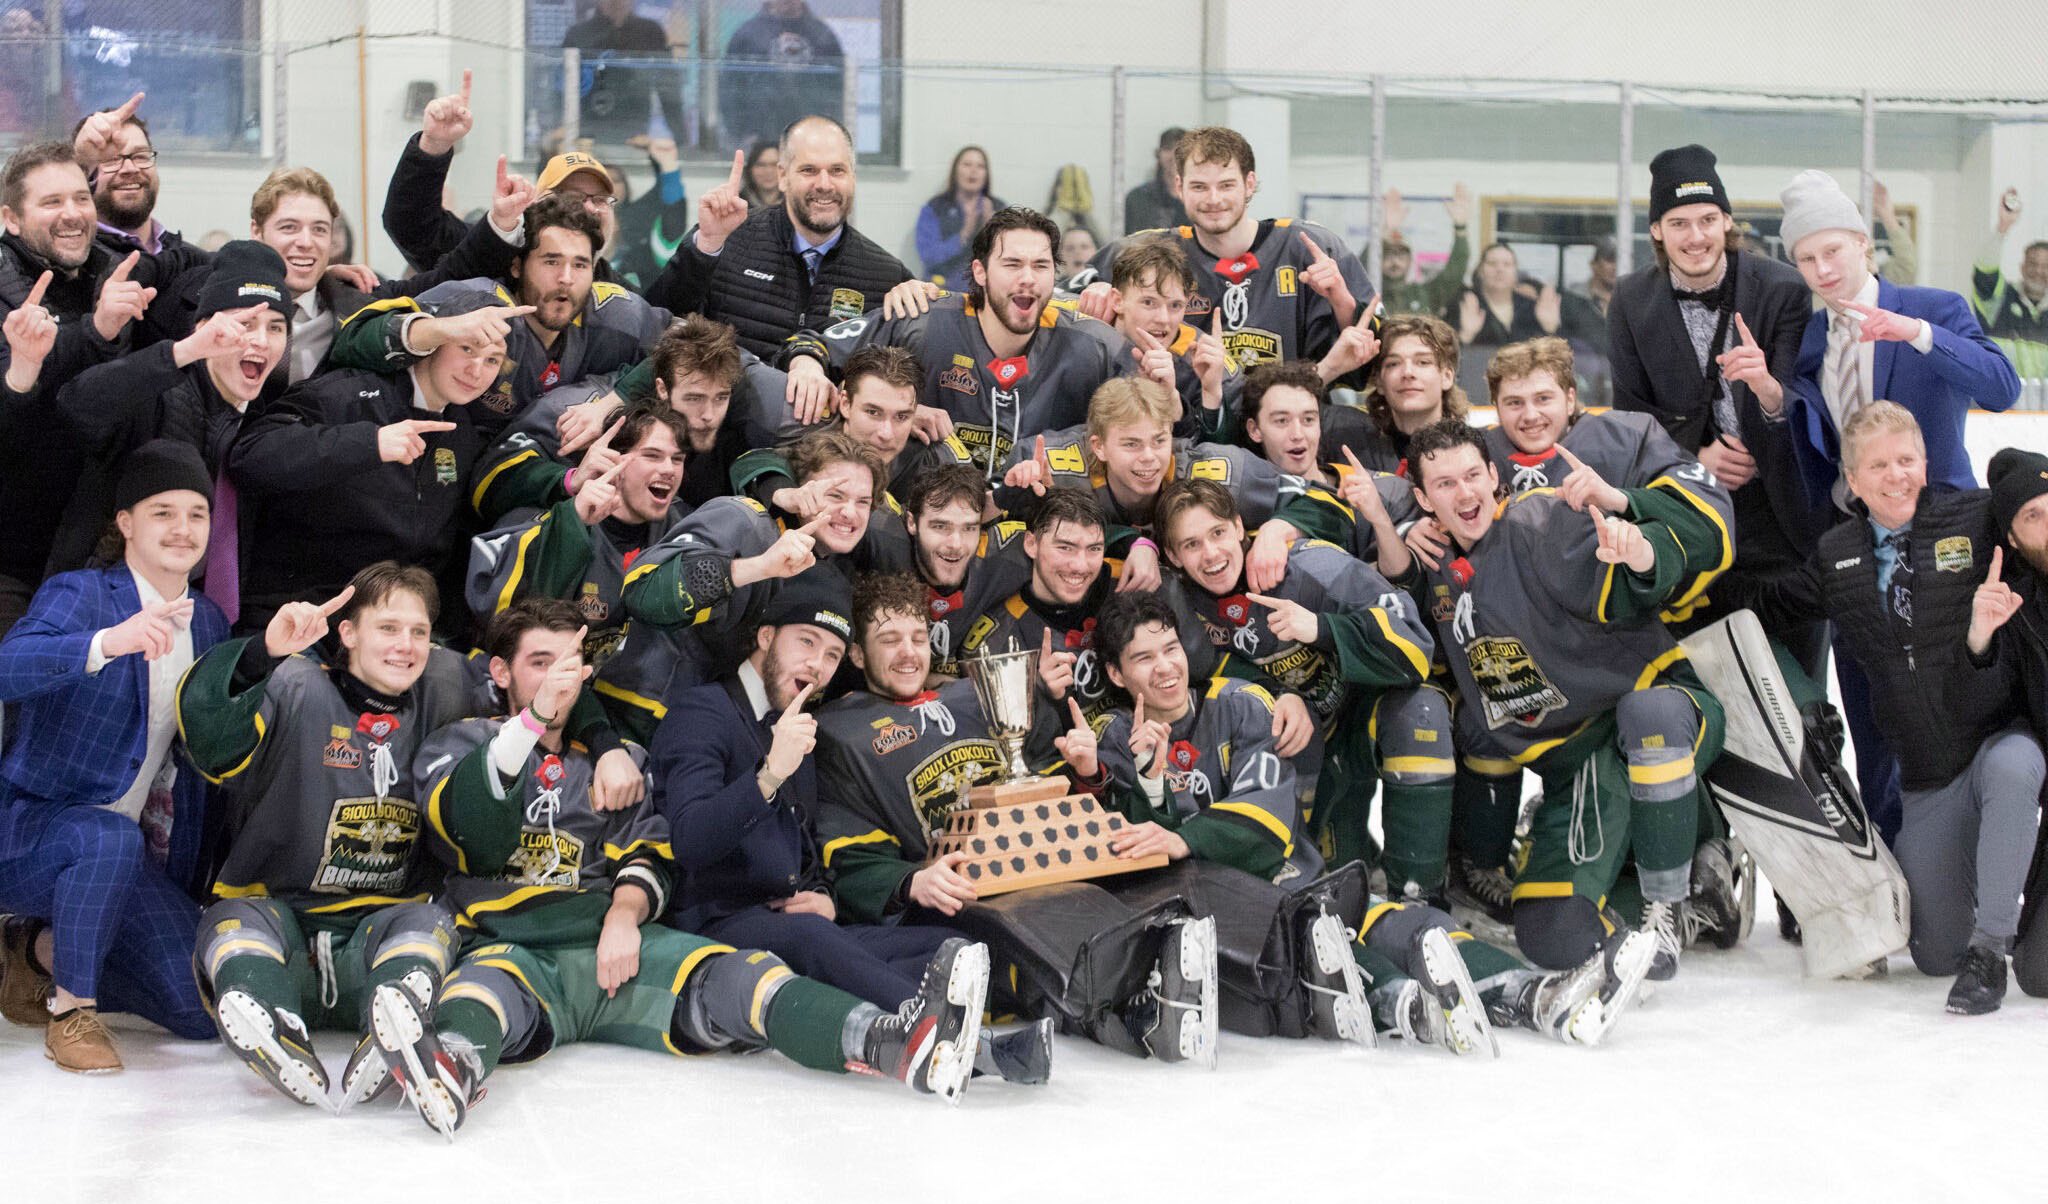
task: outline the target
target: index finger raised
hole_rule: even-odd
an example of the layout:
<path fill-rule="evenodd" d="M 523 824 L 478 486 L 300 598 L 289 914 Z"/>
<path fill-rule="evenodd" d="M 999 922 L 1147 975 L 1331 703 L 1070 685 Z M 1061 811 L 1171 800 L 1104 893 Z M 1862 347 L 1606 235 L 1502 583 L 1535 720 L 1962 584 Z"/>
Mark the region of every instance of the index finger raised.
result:
<path fill-rule="evenodd" d="M 1742 316 L 1739 312 L 1735 314 L 1735 323 L 1742 346 L 1754 348 L 1758 345 Z"/>
<path fill-rule="evenodd" d="M 1999 584 L 2002 568 L 2002 545 L 1994 545 L 1988 568 L 1986 584 Z"/>
<path fill-rule="evenodd" d="M 346 587 L 338 594 L 318 608 L 318 612 L 322 617 L 331 616 L 348 602 L 355 592 L 355 587 L 351 585 Z"/>
<path fill-rule="evenodd" d="M 1328 261 L 1330 257 L 1306 231 L 1298 231 L 1298 238 L 1308 249 L 1314 261 L 1318 263 Z"/>
<path fill-rule="evenodd" d="M 1286 600 L 1255 592 L 1247 592 L 1246 596 L 1249 600 L 1271 608 L 1277 609 L 1286 605 Z"/>
<path fill-rule="evenodd" d="M 46 291 L 53 278 L 53 272 L 46 270 L 40 274 L 25 302 L 25 306 L 40 306 Z"/>
<path fill-rule="evenodd" d="M 619 431 L 626 421 L 626 415 L 623 414 L 605 430 L 593 446 L 609 449 L 611 440 Z"/>
<path fill-rule="evenodd" d="M 745 150 L 735 150 L 731 171 L 727 181 L 727 187 L 736 190 L 740 187 L 745 164 Z"/>
<path fill-rule="evenodd" d="M 426 433 L 450 431 L 457 429 L 457 424 L 451 422 L 426 420 L 412 420 L 411 429 L 416 433 Z"/>
<path fill-rule="evenodd" d="M 1070 711 L 1077 729 L 1091 727 L 1088 723 L 1084 712 L 1076 699 L 1071 694 L 1068 699 Z"/>
<path fill-rule="evenodd" d="M 472 93 L 473 75 L 471 69 L 465 68 L 462 72 L 462 79 L 458 94 L 465 107 L 470 103 Z"/>
<path fill-rule="evenodd" d="M 815 537 L 817 530 L 827 523 L 831 516 L 831 510 L 827 508 L 796 529 L 796 533 L 811 537 Z"/>
<path fill-rule="evenodd" d="M 1350 466 L 1358 473 L 1363 474 L 1368 472 L 1349 444 L 1344 444 L 1341 449 Z"/>
<path fill-rule="evenodd" d="M 800 714 L 805 702 L 818 685 L 814 682 L 804 684 L 785 709 L 784 716 Z"/>
<path fill-rule="evenodd" d="M 1557 444 L 1556 449 L 1560 457 L 1575 470 L 1586 467 L 1583 461 L 1562 444 Z"/>
<path fill-rule="evenodd" d="M 129 274 L 139 261 L 140 255 L 139 251 L 133 251 L 111 272 L 107 278 L 108 283 L 123 281 L 127 280 Z"/>
<path fill-rule="evenodd" d="M 111 114 L 116 124 L 125 123 L 137 110 L 147 94 L 139 90 L 134 94 Z"/>

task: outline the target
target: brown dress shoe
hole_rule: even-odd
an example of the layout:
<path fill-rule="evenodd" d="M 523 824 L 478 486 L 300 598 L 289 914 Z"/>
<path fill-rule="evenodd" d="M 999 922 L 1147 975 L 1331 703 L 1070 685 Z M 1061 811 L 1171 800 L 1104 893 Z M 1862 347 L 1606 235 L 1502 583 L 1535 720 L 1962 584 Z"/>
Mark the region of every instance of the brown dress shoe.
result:
<path fill-rule="evenodd" d="M 50 1019 L 47 1003 L 52 985 L 50 978 L 37 970 L 29 959 L 29 949 L 34 938 L 32 925 L 11 918 L 0 929 L 0 1016 L 17 1025 L 37 1027 L 49 1025 Z"/>
<path fill-rule="evenodd" d="M 94 1008 L 81 1007 L 52 1019 L 46 1037 L 46 1054 L 60 1069 L 80 1074 L 100 1074 L 118 1072 L 124 1067 L 110 1034 L 101 1023 Z"/>

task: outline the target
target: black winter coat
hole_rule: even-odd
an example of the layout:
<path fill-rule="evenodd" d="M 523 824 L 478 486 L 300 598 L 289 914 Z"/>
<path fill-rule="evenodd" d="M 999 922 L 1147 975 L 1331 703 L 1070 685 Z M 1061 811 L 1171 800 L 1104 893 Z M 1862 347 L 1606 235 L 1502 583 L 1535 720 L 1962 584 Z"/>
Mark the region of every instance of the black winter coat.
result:
<path fill-rule="evenodd" d="M 1765 629 L 1831 618 L 1838 625 L 1841 641 L 1870 679 L 1873 717 L 1900 762 L 1902 788 L 1927 791 L 1947 784 L 1967 768 L 1984 741 L 2019 717 L 2016 663 L 1991 653 L 1981 660 L 1970 657 L 1965 641 L 1976 587 L 1986 579 L 1991 551 L 1998 543 L 1985 490 L 1958 492 L 1932 487 L 1922 491 L 1910 531 L 1910 563 L 1914 571 L 1911 626 L 1894 616 L 1879 589 L 1874 533 L 1859 502 L 1856 515 L 1828 530 L 1805 568 L 1761 583 L 1751 579 L 1718 582 L 1711 590 L 1717 607 L 1755 609 Z"/>
<path fill-rule="evenodd" d="M 693 312 L 733 325 L 743 348 L 781 368 L 786 343 L 799 333 L 814 343 L 828 326 L 880 307 L 887 291 L 913 277 L 900 260 L 850 226 L 821 260 L 817 280 L 810 281 L 804 260 L 795 250 L 793 225 L 785 206 L 776 205 L 751 212 L 714 257 L 696 249 L 694 228 L 646 294 L 648 301 L 678 315 Z"/>

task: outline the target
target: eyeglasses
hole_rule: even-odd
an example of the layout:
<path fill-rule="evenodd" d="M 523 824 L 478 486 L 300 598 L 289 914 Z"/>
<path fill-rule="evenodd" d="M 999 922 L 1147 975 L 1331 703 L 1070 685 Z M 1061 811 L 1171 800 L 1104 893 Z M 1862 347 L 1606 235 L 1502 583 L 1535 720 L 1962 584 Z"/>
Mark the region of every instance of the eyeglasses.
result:
<path fill-rule="evenodd" d="M 585 193 L 573 190 L 564 190 L 563 195 L 575 198 L 586 206 L 597 208 L 614 208 L 620 203 L 616 196 L 608 194 Z"/>
<path fill-rule="evenodd" d="M 152 149 L 112 157 L 102 162 L 102 168 L 131 166 L 141 169 L 147 169 L 153 166 L 158 158 L 158 153 Z"/>

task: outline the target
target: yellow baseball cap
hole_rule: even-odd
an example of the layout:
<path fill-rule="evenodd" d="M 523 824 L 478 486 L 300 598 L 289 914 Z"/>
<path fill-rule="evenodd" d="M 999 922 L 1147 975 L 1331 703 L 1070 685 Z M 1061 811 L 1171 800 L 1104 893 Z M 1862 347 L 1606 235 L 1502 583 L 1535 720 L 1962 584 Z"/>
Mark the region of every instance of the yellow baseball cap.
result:
<path fill-rule="evenodd" d="M 578 150 L 558 155 L 548 161 L 538 180 L 538 190 L 544 193 L 556 191 L 572 176 L 579 173 L 588 173 L 594 176 L 608 195 L 614 191 L 614 185 L 609 174 L 597 158 Z"/>

